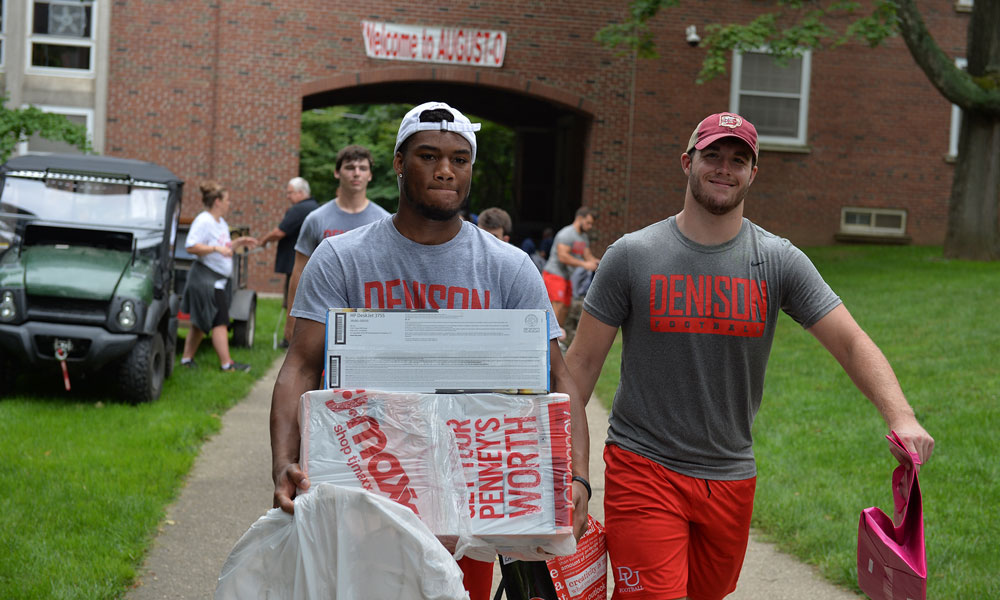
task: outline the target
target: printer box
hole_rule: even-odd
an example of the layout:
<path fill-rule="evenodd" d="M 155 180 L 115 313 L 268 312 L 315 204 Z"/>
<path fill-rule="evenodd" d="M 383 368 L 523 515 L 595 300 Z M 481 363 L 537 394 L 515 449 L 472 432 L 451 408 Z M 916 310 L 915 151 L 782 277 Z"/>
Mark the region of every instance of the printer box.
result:
<path fill-rule="evenodd" d="M 324 387 L 328 389 L 374 389 L 384 391 L 431 393 L 461 393 L 492 392 L 544 394 L 550 390 L 549 366 L 548 311 L 541 310 L 503 309 L 382 310 L 330 308 L 327 314 Z"/>

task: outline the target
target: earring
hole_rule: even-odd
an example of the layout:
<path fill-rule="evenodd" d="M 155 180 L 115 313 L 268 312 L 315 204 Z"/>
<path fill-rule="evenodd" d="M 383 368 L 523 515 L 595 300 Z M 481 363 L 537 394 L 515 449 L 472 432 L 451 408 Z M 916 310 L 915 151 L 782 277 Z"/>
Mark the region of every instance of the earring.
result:
<path fill-rule="evenodd" d="M 397 173 L 397 176 L 398 178 L 402 178 L 402 173 Z"/>

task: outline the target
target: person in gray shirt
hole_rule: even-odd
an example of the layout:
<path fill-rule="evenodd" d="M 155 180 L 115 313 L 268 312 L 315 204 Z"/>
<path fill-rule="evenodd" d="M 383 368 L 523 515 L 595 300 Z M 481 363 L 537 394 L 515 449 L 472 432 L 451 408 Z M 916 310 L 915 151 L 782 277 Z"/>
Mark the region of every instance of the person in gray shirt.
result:
<path fill-rule="evenodd" d="M 271 437 L 275 506 L 292 513 L 296 491 L 310 488 L 299 462 L 300 433 L 297 415 L 299 398 L 304 392 L 320 388 L 325 340 L 325 322 L 328 308 L 404 308 L 551 309 L 540 274 L 525 252 L 460 219 L 459 212 L 469 194 L 479 125 L 446 104 L 434 102 L 419 105 L 404 116 L 397 137 L 394 165 L 399 185 L 399 211 L 394 215 L 321 242 L 304 268 L 292 312 L 297 319 L 293 338 L 273 391 L 271 413 Z M 574 532 L 578 539 L 586 528 L 589 493 L 589 440 L 583 399 L 577 393 L 556 342 L 559 327 L 550 319 L 550 373 L 553 390 L 570 395 L 573 482 L 572 489 Z M 491 586 L 493 563 L 462 559 L 459 563 L 472 600 L 487 600 Z"/>
<path fill-rule="evenodd" d="M 336 197 L 308 214 L 302 223 L 294 249 L 294 264 L 292 268 L 286 295 L 289 314 L 285 324 L 285 334 L 280 346 L 286 349 L 293 333 L 295 317 L 291 313 L 301 273 L 316 247 L 325 239 L 373 222 L 388 216 L 388 212 L 367 198 L 366 189 L 372 178 L 372 158 L 369 149 L 358 145 L 350 145 L 341 149 L 338 153 L 335 165 L 335 176 L 339 182 Z"/>
<path fill-rule="evenodd" d="M 908 449 L 927 461 L 935 442 L 917 421 L 885 356 L 864 332 L 805 255 L 791 244 L 743 218 L 744 201 L 757 173 L 758 144 L 755 126 L 734 113 L 707 116 L 695 129 L 680 163 L 688 179 L 683 208 L 679 214 L 622 237 L 607 249 L 588 292 L 576 336 L 566 360 L 584 398 L 589 398 L 619 327 L 622 333 L 621 374 L 612 409 L 604 455 L 606 466 L 605 503 L 607 546 L 615 577 L 615 598 L 678 598 L 721 599 L 735 589 L 746 549 L 756 478 L 751 428 L 762 398 L 764 376 L 779 310 L 783 310 L 823 344 L 880 412 L 889 429 L 898 433 Z"/>
<path fill-rule="evenodd" d="M 571 275 L 574 269 L 581 267 L 591 271 L 595 271 L 600 261 L 591 253 L 588 232 L 593 228 L 597 213 L 587 207 L 581 207 L 576 211 L 574 221 L 561 229 L 554 237 L 552 249 L 543 268 L 543 277 L 549 297 L 560 325 L 565 328 L 573 298 Z"/>

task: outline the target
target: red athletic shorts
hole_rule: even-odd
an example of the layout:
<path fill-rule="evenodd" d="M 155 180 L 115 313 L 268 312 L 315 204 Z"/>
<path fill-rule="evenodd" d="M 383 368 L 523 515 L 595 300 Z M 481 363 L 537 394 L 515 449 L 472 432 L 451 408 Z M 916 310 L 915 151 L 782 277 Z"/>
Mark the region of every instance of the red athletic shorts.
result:
<path fill-rule="evenodd" d="M 567 279 L 543 270 L 543 280 L 551 302 L 558 302 L 567 305 L 571 304 L 572 300 L 572 285 L 569 279 Z"/>
<path fill-rule="evenodd" d="M 718 600 L 735 590 L 747 547 L 756 478 L 734 481 L 705 480 L 682 475 L 641 456 L 609 444 L 604 449 L 606 468 L 605 509 L 607 546 L 615 582 L 613 600 L 649 599 L 666 600 L 686 597 L 692 600 Z"/>
<path fill-rule="evenodd" d="M 464 575 L 463 584 L 470 595 L 470 600 L 490 600 L 490 595 L 493 579 L 493 562 L 484 562 L 464 557 L 457 562 Z"/>

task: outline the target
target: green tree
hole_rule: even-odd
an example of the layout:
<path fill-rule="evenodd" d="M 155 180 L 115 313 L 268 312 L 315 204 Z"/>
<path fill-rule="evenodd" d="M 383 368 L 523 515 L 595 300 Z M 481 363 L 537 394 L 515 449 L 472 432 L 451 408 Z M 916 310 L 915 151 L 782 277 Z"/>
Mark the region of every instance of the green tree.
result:
<path fill-rule="evenodd" d="M 335 161 L 338 151 L 348 144 L 358 144 L 370 149 L 373 157 L 373 178 L 367 190 L 367 197 L 392 213 L 397 209 L 398 190 L 392 164 L 396 136 L 401 119 L 412 106 L 401 104 L 378 105 L 342 105 L 303 112 L 300 148 L 300 173 L 310 184 L 313 196 L 323 203 L 336 195 Z M 511 212 L 513 208 L 512 196 L 514 131 L 489 121 L 469 116 L 473 121 L 484 123 L 481 131 L 477 133 L 478 149 L 470 198 L 470 211 L 477 212 L 491 206 L 498 206 Z"/>
<path fill-rule="evenodd" d="M 6 108 L 7 97 L 3 95 L 0 99 L 0 162 L 6 161 L 16 149 L 17 144 L 35 134 L 47 139 L 66 142 L 86 152 L 91 150 L 87 135 L 86 127 L 72 123 L 63 115 L 45 112 L 33 106 L 21 109 Z"/>
<path fill-rule="evenodd" d="M 351 144 L 357 144 L 370 149 L 373 159 L 373 177 L 367 191 L 368 198 L 391 212 L 395 212 L 398 199 L 398 193 L 395 174 L 392 167 L 393 149 L 400 120 L 410 107 L 402 104 L 387 104 L 383 105 L 342 105 L 303 112 L 300 142 L 300 174 L 309 182 L 313 196 L 322 203 L 335 197 L 338 184 L 335 174 L 336 156 L 340 149 Z"/>
<path fill-rule="evenodd" d="M 768 46 L 779 60 L 795 55 L 799 48 L 824 49 L 858 39 L 874 48 L 890 37 L 900 33 L 913 59 L 940 93 L 964 111 L 950 200 L 944 253 L 946 257 L 979 260 L 1000 260 L 1000 86 L 1000 1 L 976 0 L 973 5 L 967 37 L 967 70 L 959 69 L 933 39 L 914 0 L 872 0 L 864 12 L 860 2 L 836 0 L 771 0 L 772 9 L 746 24 L 713 24 L 707 28 L 708 34 L 701 44 L 708 52 L 697 81 L 701 82 L 723 73 L 732 51 L 747 51 Z M 662 8 L 680 5 L 680 0 L 632 0 L 626 21 L 605 27 L 597 35 L 598 41 L 609 47 L 635 51 L 640 58 L 655 58 L 655 39 L 647 24 Z"/>
<path fill-rule="evenodd" d="M 514 148 L 516 135 L 513 130 L 488 120 L 470 115 L 471 121 L 482 123 L 482 128 L 477 134 L 477 156 L 473 171 L 473 178 L 469 202 L 470 211 L 477 214 L 486 208 L 498 207 L 507 211 L 516 222 L 518 217 L 514 201 L 513 185 L 514 169 Z"/>

